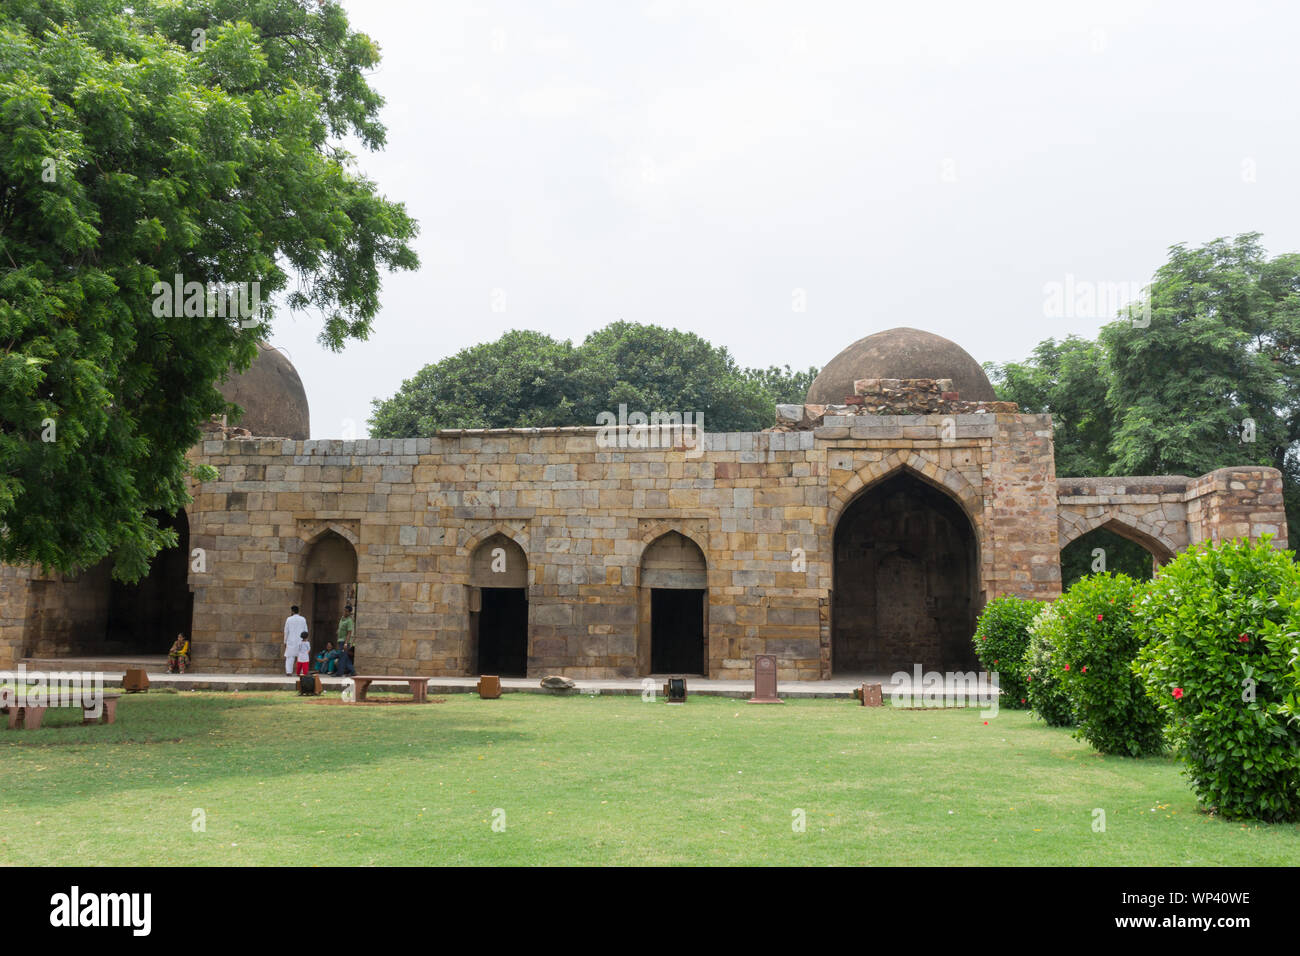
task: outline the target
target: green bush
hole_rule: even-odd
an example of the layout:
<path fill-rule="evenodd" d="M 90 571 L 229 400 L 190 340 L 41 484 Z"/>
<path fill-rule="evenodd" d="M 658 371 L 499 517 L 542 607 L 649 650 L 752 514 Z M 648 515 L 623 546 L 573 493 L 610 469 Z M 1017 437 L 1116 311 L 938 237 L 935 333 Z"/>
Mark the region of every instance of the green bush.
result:
<path fill-rule="evenodd" d="M 973 640 L 977 657 L 986 671 L 999 673 L 1000 705 L 1014 709 L 1027 708 L 1026 685 L 1022 671 L 1024 658 L 1029 639 L 1027 628 L 1042 606 L 1042 602 L 1006 594 L 989 602 L 981 612 Z"/>
<path fill-rule="evenodd" d="M 1027 701 L 1030 709 L 1050 726 L 1071 727 L 1076 723 L 1071 705 L 1065 691 L 1059 666 L 1055 662 L 1057 640 L 1062 627 L 1060 616 L 1055 603 L 1046 603 L 1028 627 L 1030 638 L 1023 666 L 1027 687 Z"/>
<path fill-rule="evenodd" d="M 1300 575 L 1290 553 L 1276 550 L 1266 540 L 1254 546 L 1244 542 L 1195 546 L 1164 567 L 1138 606 L 1137 619 L 1146 643 L 1136 665 L 1149 695 L 1169 720 L 1172 739 L 1186 763 L 1189 779 L 1202 804 L 1228 817 L 1279 821 L 1300 819 L 1300 665 Z"/>
<path fill-rule="evenodd" d="M 1160 710 L 1146 694 L 1142 679 L 1132 670 L 1140 646 L 1133 605 L 1142 585 L 1125 574 L 1095 574 L 1078 580 L 1055 605 L 1060 622 L 1055 655 L 1064 689 L 1078 724 L 1076 734 L 1102 753 L 1131 756 L 1154 755 L 1164 750 L 1163 721 Z"/>

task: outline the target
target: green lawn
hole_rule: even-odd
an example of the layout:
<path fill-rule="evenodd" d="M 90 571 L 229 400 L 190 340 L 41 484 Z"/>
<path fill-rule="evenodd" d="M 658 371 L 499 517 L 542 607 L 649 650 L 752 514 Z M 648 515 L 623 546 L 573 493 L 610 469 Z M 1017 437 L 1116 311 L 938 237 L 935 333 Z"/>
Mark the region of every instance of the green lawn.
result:
<path fill-rule="evenodd" d="M 632 697 L 552 697 L 517 693 L 492 702 L 461 694 L 428 705 L 356 706 L 283 694 L 152 693 L 122 698 L 117 725 L 83 728 L 72 711 L 51 712 L 42 731 L 0 732 L 0 861 L 9 864 L 799 864 L 990 864 L 1293 865 L 1300 860 L 1300 826 L 1244 826 L 1201 814 L 1174 760 L 1102 758 L 1064 731 L 1046 728 L 1023 712 L 1004 711 L 986 724 L 978 710 L 899 711 L 861 707 L 852 701 L 807 700 L 769 707 L 700 696 L 679 707 Z M 1106 831 L 1093 832 L 1094 808 L 1105 809 Z M 792 830 L 796 808 L 806 812 L 806 832 Z M 205 833 L 192 828 L 196 808 L 206 813 Z M 497 809 L 504 811 L 504 831 L 492 829 Z"/>

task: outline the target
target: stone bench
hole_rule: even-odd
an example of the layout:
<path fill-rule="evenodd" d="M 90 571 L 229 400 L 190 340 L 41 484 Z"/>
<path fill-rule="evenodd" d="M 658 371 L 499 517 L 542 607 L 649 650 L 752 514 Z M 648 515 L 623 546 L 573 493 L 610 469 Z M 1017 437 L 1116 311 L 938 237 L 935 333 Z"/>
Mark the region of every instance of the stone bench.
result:
<path fill-rule="evenodd" d="M 0 707 L 0 712 L 7 712 L 7 729 L 37 729 L 41 727 L 45 711 L 51 709 L 58 709 L 69 705 L 24 706 Z M 83 711 L 83 726 L 98 723 L 115 724 L 117 703 L 121 694 L 105 694 L 100 698 L 101 712 L 97 719 L 93 714 L 93 709 L 78 705 L 70 705 Z"/>
<path fill-rule="evenodd" d="M 399 684 L 406 683 L 410 688 L 414 702 L 422 703 L 427 701 L 428 682 L 431 679 L 427 676 L 379 675 L 357 675 L 350 678 L 354 683 L 356 701 L 364 701 L 369 687 L 373 683 L 388 684 Z"/>

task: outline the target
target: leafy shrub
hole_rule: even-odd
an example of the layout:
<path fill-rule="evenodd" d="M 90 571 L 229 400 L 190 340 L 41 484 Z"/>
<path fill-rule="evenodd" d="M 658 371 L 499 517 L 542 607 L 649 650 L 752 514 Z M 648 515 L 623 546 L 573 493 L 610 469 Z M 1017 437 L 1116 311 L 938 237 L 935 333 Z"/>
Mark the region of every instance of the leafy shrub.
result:
<path fill-rule="evenodd" d="M 1057 633 L 1055 658 L 1064 688 L 1079 726 L 1075 733 L 1102 753 L 1137 757 L 1158 753 L 1164 749 L 1163 720 L 1159 708 L 1146 694 L 1142 679 L 1133 672 L 1133 662 L 1140 648 L 1133 605 L 1142 585 L 1125 574 L 1094 574 L 1077 581 L 1055 604 L 1061 627 Z"/>
<path fill-rule="evenodd" d="M 1027 707 L 1026 685 L 1022 671 L 1024 658 L 1029 639 L 1027 628 L 1042 606 L 1042 602 L 1005 594 L 989 602 L 981 612 L 973 640 L 977 657 L 986 671 L 999 673 L 1000 705 L 1014 709 L 1023 709 Z"/>
<path fill-rule="evenodd" d="M 1169 720 L 1172 737 L 1186 763 L 1189 779 L 1202 804 L 1228 817 L 1276 821 L 1300 819 L 1300 663 L 1300 574 L 1289 553 L 1276 550 L 1265 540 L 1253 546 L 1245 542 L 1195 546 L 1164 567 L 1138 606 L 1137 619 L 1146 643 L 1136 665 L 1150 696 Z"/>
<path fill-rule="evenodd" d="M 1062 626 L 1056 603 L 1045 603 L 1028 628 L 1030 639 L 1023 665 L 1027 688 L 1027 702 L 1032 711 L 1052 727 L 1071 727 L 1076 723 L 1071 705 L 1065 691 L 1059 666 L 1055 661 L 1057 640 Z"/>

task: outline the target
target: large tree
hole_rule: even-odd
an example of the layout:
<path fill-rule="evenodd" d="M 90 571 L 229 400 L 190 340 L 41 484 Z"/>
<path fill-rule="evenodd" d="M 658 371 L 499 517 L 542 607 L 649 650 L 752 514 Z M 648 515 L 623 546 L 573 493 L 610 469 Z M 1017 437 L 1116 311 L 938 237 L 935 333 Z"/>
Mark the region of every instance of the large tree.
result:
<path fill-rule="evenodd" d="M 725 348 L 712 345 L 694 333 L 619 321 L 590 334 L 579 347 L 536 332 L 512 331 L 493 342 L 473 346 L 422 369 L 389 399 L 375 401 L 369 430 L 374 437 L 392 438 L 430 435 L 439 428 L 596 425 L 600 412 L 618 413 L 619 405 L 626 405 L 629 412 L 702 414 L 706 431 L 760 430 L 773 424 L 775 403 L 801 401 L 817 370 L 794 372 L 788 368 L 741 369 Z"/>
<path fill-rule="evenodd" d="M 1070 336 L 1060 342 L 1049 339 L 1037 345 L 1027 362 L 985 365 L 1000 399 L 1016 402 L 1024 413 L 1052 413 L 1055 432 L 1057 474 L 1063 477 L 1109 474 L 1114 458 L 1108 447 L 1114 430 L 1114 419 L 1107 402 L 1108 381 L 1103 352 L 1098 344 L 1076 336 Z"/>
<path fill-rule="evenodd" d="M 271 324 L 271 309 L 228 317 L 221 289 L 319 314 L 321 342 L 331 350 L 368 335 L 378 304 L 381 271 L 417 267 L 409 242 L 417 230 L 401 204 L 382 197 L 341 144 L 349 137 L 372 151 L 385 143 L 378 96 L 364 77 L 380 60 L 375 43 L 350 28 L 340 4 L 328 0 L 7 0 L 0 8 L 0 534 L 0 559 L 74 571 L 111 555 L 116 577 L 141 577 L 155 552 L 175 539 L 156 519 L 186 505 L 187 451 L 200 438 L 203 421 L 228 409 L 214 386 L 232 368 L 248 368 Z M 178 275 L 186 290 L 185 303 L 166 293 Z"/>
<path fill-rule="evenodd" d="M 1000 397 L 1020 403 L 1027 410 L 1051 412 L 1055 417 L 1058 470 L 1061 475 L 1202 474 L 1223 466 L 1253 464 L 1273 466 L 1283 472 L 1290 541 L 1300 542 L 1300 464 L 1295 453 L 1300 436 L 1300 255 L 1267 256 L 1256 233 L 1194 247 L 1173 246 L 1138 306 L 1102 329 L 1097 344 L 1073 338 L 1042 343 L 1027 362 L 989 367 Z"/>

